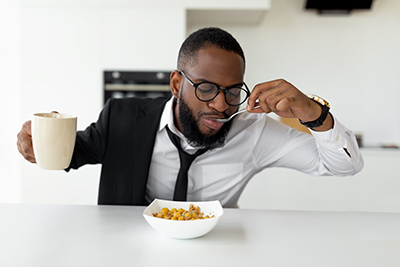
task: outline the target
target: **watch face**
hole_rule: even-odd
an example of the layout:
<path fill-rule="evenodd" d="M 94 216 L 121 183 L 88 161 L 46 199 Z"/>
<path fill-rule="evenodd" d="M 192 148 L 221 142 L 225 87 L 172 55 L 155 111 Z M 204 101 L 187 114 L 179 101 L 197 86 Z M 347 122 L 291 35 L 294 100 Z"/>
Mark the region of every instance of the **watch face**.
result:
<path fill-rule="evenodd" d="M 312 94 L 311 95 L 307 96 L 311 99 L 315 101 L 323 106 L 325 106 L 325 105 L 329 107 L 330 107 L 329 103 L 327 101 L 320 97 L 316 95 Z"/>

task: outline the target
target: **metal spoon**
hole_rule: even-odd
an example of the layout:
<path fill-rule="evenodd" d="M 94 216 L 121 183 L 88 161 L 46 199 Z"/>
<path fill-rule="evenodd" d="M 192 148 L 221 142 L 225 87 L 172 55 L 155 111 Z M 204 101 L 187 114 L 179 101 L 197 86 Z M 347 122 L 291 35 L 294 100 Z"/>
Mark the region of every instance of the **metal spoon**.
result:
<path fill-rule="evenodd" d="M 217 122 L 224 123 L 229 121 L 237 115 L 246 111 L 248 110 L 246 109 L 242 109 L 244 110 L 240 110 L 233 114 L 228 118 L 224 119 L 216 119 L 215 121 Z M 252 109 L 254 110 L 260 108 L 260 106 L 257 106 Z"/>

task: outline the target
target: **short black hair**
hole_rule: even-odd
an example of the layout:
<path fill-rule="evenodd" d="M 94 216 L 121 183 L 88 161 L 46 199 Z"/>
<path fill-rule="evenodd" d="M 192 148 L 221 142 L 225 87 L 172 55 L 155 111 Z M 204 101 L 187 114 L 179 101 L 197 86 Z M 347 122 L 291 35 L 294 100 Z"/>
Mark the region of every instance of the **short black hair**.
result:
<path fill-rule="evenodd" d="M 197 52 L 202 49 L 211 46 L 215 46 L 222 49 L 233 52 L 237 54 L 242 57 L 242 58 L 245 63 L 245 58 L 244 53 L 240 45 L 237 41 L 231 34 L 226 31 L 216 27 L 206 27 L 208 28 L 203 28 L 191 33 L 188 37 L 183 43 L 179 51 L 177 66 L 179 70 L 183 70 L 187 64 L 192 64 L 196 60 Z"/>

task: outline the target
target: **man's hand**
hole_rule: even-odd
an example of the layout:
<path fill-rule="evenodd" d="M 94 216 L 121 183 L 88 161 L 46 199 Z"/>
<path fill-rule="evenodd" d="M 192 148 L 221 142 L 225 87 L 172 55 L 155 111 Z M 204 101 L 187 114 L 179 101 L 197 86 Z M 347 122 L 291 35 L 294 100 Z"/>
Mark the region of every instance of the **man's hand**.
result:
<path fill-rule="evenodd" d="M 322 107 L 318 104 L 309 98 L 290 83 L 282 79 L 280 79 L 259 84 L 255 86 L 249 97 L 247 109 L 249 112 L 258 113 L 264 112 L 268 113 L 273 112 L 282 117 L 289 118 L 297 118 L 306 122 L 313 121 L 319 118 L 322 112 Z M 333 126 L 333 118 L 329 115 L 322 126 L 314 128 L 312 129 L 316 131 L 325 131 L 331 129 Z M 259 109 L 253 110 L 257 99 L 262 110 Z"/>
<path fill-rule="evenodd" d="M 21 131 L 18 133 L 17 138 L 17 144 L 18 150 L 26 160 L 32 163 L 36 163 L 36 161 L 34 153 L 32 144 L 31 127 L 31 121 L 28 121 L 23 124 Z"/>

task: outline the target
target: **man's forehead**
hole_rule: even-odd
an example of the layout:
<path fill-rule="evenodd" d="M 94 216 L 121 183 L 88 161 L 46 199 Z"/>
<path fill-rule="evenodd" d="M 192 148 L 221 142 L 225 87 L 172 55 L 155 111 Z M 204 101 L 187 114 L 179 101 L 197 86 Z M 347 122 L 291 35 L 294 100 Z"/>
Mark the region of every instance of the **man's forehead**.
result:
<path fill-rule="evenodd" d="M 243 82 L 244 70 L 244 62 L 240 55 L 233 52 L 221 49 L 203 49 L 198 51 L 195 62 L 194 62 L 187 68 L 187 72 L 195 76 L 194 78 L 200 79 L 204 79 L 208 81 L 216 82 L 221 82 L 221 78 L 227 83 L 226 86 L 235 85 L 239 83 Z"/>

